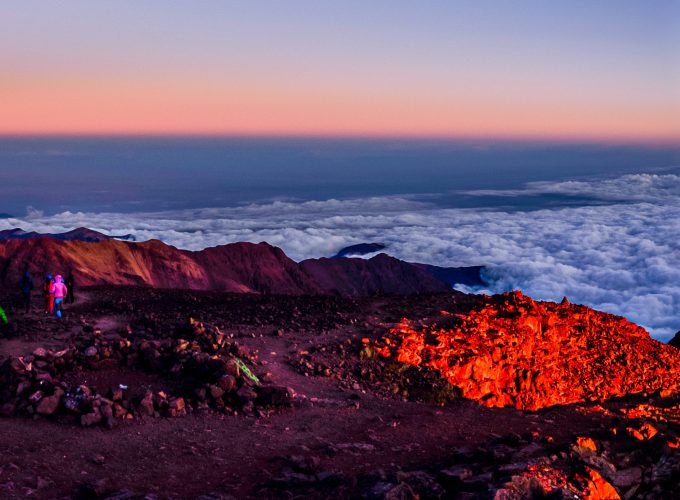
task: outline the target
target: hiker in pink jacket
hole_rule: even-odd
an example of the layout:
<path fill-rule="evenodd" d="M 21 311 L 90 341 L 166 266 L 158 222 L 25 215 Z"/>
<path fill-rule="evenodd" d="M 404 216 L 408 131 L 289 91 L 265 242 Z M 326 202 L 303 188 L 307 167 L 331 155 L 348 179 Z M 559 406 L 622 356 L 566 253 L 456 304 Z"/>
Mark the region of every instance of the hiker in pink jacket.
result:
<path fill-rule="evenodd" d="M 52 286 L 50 291 L 54 297 L 54 301 L 56 316 L 61 319 L 62 316 L 61 305 L 63 301 L 67 294 L 68 290 L 61 275 L 56 275 Z"/>

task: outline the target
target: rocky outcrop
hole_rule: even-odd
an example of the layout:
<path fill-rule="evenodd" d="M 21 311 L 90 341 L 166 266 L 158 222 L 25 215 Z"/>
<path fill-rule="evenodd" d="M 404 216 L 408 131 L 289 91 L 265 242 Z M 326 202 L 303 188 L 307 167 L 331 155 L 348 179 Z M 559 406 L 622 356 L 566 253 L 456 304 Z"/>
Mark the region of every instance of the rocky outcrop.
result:
<path fill-rule="evenodd" d="M 172 337 L 160 340 L 140 339 L 133 341 L 126 339 L 108 340 L 95 332 L 82 336 L 76 345 L 57 352 L 39 347 L 31 355 L 8 358 L 0 367 L 0 416 L 29 415 L 58 416 L 78 421 L 83 426 L 103 424 L 112 427 L 118 419 L 128 420 L 141 417 L 166 416 L 172 417 L 183 416 L 189 412 L 211 408 L 225 413 L 252 412 L 256 407 L 289 406 L 295 395 L 289 388 L 263 384 L 248 366 L 256 363 L 256 356 L 236 342 L 229 340 L 219 328 L 191 320 L 184 326 L 178 327 Z M 72 385 L 65 381 L 71 373 L 84 370 L 93 373 L 110 364 L 149 371 L 172 381 L 176 389 L 174 393 L 147 390 L 142 396 L 129 395 L 125 385 L 110 387 L 105 394 L 87 385 Z"/>
<path fill-rule="evenodd" d="M 452 315 L 443 310 L 439 319 L 425 325 L 405 319 L 372 347 L 376 352 L 396 362 L 436 370 L 466 398 L 477 400 L 487 406 L 512 406 L 518 409 L 535 410 L 555 405 L 604 400 L 618 396 L 659 391 L 670 393 L 680 389 L 680 355 L 676 349 L 652 339 L 644 329 L 620 317 L 600 312 L 564 301 L 560 304 L 534 301 L 518 292 L 484 298 L 481 306 L 464 315 Z"/>
<path fill-rule="evenodd" d="M 576 499 L 605 500 L 639 498 L 646 499 L 671 498 L 680 478 L 680 454 L 678 450 L 678 414 L 680 407 L 675 400 L 655 398 L 641 411 L 630 403 L 617 402 L 610 411 L 601 406 L 580 406 L 578 413 L 601 413 L 601 430 L 591 435 L 577 435 L 566 441 L 536 430 L 520 434 L 510 433 L 490 438 L 475 448 L 462 448 L 433 467 L 422 470 L 402 471 L 391 477 L 383 478 L 373 486 L 372 493 L 381 498 L 400 498 L 405 491 L 407 498 L 490 498 L 498 500 L 537 499 Z M 641 441 L 627 432 L 625 428 L 650 428 L 649 418 L 662 430 Z"/>
<path fill-rule="evenodd" d="M 65 274 L 72 270 L 79 286 L 96 285 L 142 285 L 154 287 L 276 294 L 337 294 L 353 296 L 387 293 L 405 294 L 448 291 L 450 287 L 430 274 L 412 265 L 383 254 L 371 259 L 326 259 L 310 260 L 298 263 L 287 257 L 282 250 L 267 244 L 237 243 L 209 248 L 196 252 L 181 250 L 157 240 L 135 243 L 113 240 L 108 240 L 92 243 L 77 241 L 61 241 L 50 238 L 0 241 L 0 281 L 14 286 L 19 280 L 25 266 L 37 277 L 49 272 Z"/>

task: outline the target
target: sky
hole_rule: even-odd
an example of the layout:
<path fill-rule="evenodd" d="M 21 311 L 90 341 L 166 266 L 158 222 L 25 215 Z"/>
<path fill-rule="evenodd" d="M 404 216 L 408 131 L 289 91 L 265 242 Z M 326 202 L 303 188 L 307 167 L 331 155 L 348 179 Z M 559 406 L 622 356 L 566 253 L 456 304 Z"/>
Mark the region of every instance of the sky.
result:
<path fill-rule="evenodd" d="M 27 0 L 0 2 L 0 134 L 177 134 L 228 135 L 446 137 L 678 143 L 680 133 L 680 2 L 665 0 L 540 1 L 520 0 L 514 2 L 361 0 L 240 1 L 92 0 L 50 2 Z"/>

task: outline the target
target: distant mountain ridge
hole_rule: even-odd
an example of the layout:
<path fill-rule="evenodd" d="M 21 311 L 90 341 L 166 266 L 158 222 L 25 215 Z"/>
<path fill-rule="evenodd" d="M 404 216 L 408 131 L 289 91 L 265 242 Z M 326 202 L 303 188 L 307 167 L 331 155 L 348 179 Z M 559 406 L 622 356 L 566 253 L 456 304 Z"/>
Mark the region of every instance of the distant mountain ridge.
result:
<path fill-rule="evenodd" d="M 283 251 L 266 243 L 235 243 L 194 251 L 181 250 L 157 240 L 136 243 L 111 239 L 93 242 L 86 242 L 73 239 L 62 240 L 51 237 L 0 240 L 0 281 L 10 287 L 17 283 L 25 267 L 37 277 L 47 273 L 65 273 L 72 271 L 79 285 L 137 285 L 167 288 L 195 289 L 274 294 L 337 294 L 345 296 L 357 296 L 382 293 L 403 294 L 443 292 L 451 289 L 449 285 L 416 266 L 383 254 L 370 259 L 311 259 L 298 263 L 287 257 Z"/>
<path fill-rule="evenodd" d="M 130 234 L 118 236 L 113 236 L 109 235 L 83 227 L 80 227 L 64 233 L 39 233 L 34 231 L 28 232 L 20 228 L 16 228 L 7 230 L 0 231 L 0 241 L 7 240 L 27 240 L 45 237 L 65 241 L 100 242 L 115 239 L 131 241 L 135 241 L 135 237 Z"/>
<path fill-rule="evenodd" d="M 675 335 L 668 343 L 673 346 L 679 349 L 680 349 L 680 331 L 678 331 Z"/>
<path fill-rule="evenodd" d="M 362 243 L 358 244 L 352 245 L 343 248 L 340 250 L 333 256 L 331 258 L 335 259 L 342 258 L 367 255 L 373 253 L 381 251 L 386 249 L 386 245 L 379 243 Z"/>
<path fill-rule="evenodd" d="M 477 287 L 483 287 L 488 285 L 481 276 L 485 266 L 449 267 L 437 266 L 428 264 L 416 263 L 410 263 L 453 287 L 457 285 L 461 285 Z M 343 248 L 336 253 L 331 259 L 339 259 L 348 257 L 369 255 L 373 253 L 387 249 L 387 244 L 372 242 L 374 243 L 361 243 L 348 246 Z"/>

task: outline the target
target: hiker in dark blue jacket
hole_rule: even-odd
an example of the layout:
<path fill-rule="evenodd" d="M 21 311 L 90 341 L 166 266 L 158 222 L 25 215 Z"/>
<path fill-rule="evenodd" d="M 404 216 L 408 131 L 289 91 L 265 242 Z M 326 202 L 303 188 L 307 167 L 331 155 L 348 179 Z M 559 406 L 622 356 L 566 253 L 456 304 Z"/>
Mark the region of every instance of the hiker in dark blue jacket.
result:
<path fill-rule="evenodd" d="M 22 305 L 26 314 L 30 312 L 31 298 L 31 294 L 34 287 L 33 281 L 29 272 L 25 271 L 19 283 L 19 287 L 21 291 L 22 297 Z"/>

